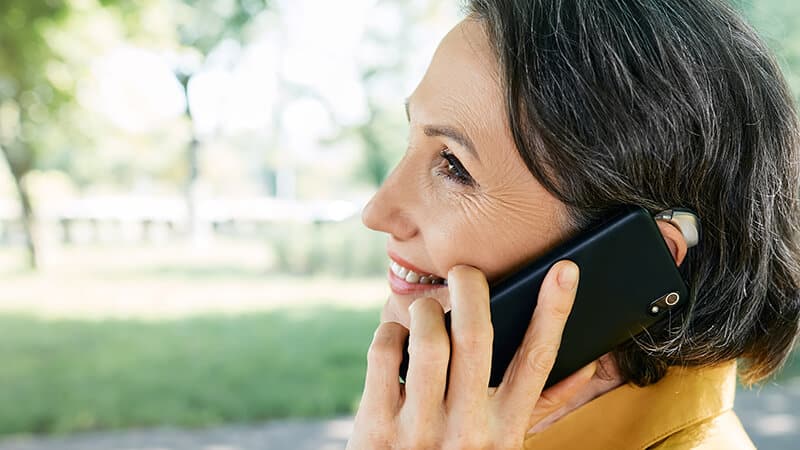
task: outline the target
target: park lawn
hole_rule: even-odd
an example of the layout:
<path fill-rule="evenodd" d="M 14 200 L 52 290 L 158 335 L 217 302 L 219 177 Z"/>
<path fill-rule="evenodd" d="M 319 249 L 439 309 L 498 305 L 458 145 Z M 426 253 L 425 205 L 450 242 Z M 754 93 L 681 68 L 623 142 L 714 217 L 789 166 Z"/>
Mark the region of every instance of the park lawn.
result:
<path fill-rule="evenodd" d="M 0 435 L 29 434 L 62 434 L 79 431 L 156 426 L 198 427 L 228 422 L 242 423 L 289 417 L 325 417 L 354 413 L 361 392 L 366 362 L 366 352 L 378 319 L 378 309 L 347 309 L 339 307 L 293 308 L 234 316 L 205 316 L 167 321 L 115 320 L 96 321 L 37 319 L 30 316 L 0 315 Z M 781 382 L 800 375 L 800 360 L 795 353 L 777 379 Z"/>
<path fill-rule="evenodd" d="M 213 315 L 166 321 L 115 320 L 95 321 L 38 319 L 32 316 L 0 315 L 0 435 L 44 433 L 59 434 L 89 430 L 155 426 L 199 427 L 226 422 L 249 422 L 288 417 L 327 417 L 355 412 L 363 384 L 367 349 L 378 321 L 378 309 L 310 308 L 288 308 L 233 316 Z"/>

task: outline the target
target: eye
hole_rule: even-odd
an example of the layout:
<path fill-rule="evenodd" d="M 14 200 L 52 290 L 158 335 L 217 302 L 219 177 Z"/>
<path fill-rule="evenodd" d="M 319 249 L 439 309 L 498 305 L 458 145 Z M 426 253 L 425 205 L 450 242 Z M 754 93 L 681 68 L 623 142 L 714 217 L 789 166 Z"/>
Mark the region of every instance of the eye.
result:
<path fill-rule="evenodd" d="M 471 175 L 466 170 L 457 158 L 447 149 L 440 150 L 440 155 L 442 159 L 442 163 L 439 167 L 438 173 L 446 178 L 450 180 L 466 186 L 473 186 L 475 182 Z"/>

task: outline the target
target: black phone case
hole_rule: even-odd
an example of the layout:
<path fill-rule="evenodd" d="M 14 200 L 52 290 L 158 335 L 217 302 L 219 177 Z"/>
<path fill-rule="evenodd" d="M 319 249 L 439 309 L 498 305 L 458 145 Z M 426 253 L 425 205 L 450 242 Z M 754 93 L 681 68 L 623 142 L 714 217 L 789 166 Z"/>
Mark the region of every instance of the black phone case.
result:
<path fill-rule="evenodd" d="M 509 364 L 520 345 L 530 322 L 542 282 L 548 270 L 559 260 L 567 259 L 576 262 L 580 269 L 580 280 L 572 310 L 566 323 L 556 360 L 545 387 L 553 385 L 657 322 L 674 307 L 678 307 L 688 301 L 688 290 L 660 233 L 654 220 L 644 208 L 628 207 L 617 211 L 546 254 L 490 287 L 490 308 L 494 334 L 490 388 L 499 385 Z M 409 360 L 407 339 L 400 371 L 400 379 L 405 379 Z M 676 305 L 664 305 L 663 296 L 673 292 L 680 296 Z M 450 326 L 450 311 L 445 316 L 445 323 L 449 334 Z M 652 308 L 660 298 L 658 313 L 653 313 Z"/>

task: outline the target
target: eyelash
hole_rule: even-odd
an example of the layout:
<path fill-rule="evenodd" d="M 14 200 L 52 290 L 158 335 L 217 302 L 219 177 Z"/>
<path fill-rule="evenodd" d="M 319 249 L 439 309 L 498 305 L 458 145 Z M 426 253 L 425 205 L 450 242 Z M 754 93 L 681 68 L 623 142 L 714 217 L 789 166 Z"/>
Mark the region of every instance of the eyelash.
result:
<path fill-rule="evenodd" d="M 474 181 L 470 174 L 466 170 L 457 158 L 446 149 L 440 151 L 441 158 L 448 163 L 447 167 L 439 170 L 439 174 L 452 181 L 467 186 L 474 186 Z"/>

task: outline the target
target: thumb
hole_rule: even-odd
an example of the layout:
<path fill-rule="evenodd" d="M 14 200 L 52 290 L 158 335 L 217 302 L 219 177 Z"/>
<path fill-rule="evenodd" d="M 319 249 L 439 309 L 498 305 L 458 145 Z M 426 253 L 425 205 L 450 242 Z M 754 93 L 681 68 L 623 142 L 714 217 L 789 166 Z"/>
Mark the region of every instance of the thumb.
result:
<path fill-rule="evenodd" d="M 597 368 L 597 362 L 593 361 L 568 377 L 551 387 L 542 392 L 535 406 L 530 419 L 529 428 L 532 427 L 551 414 L 563 406 L 571 399 L 591 380 L 595 373 Z"/>

